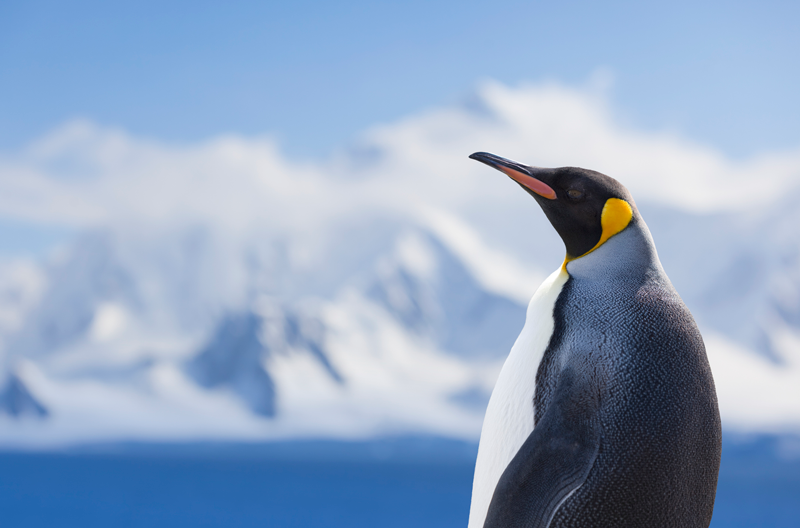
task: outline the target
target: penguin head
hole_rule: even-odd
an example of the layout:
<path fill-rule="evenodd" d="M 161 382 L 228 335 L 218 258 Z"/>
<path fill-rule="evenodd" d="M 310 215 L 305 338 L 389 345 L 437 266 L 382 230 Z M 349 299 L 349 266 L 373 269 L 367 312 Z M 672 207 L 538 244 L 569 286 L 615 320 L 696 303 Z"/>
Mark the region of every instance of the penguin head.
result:
<path fill-rule="evenodd" d="M 536 199 L 547 217 L 564 242 L 568 261 L 574 260 L 592 252 L 606 242 L 609 238 L 625 229 L 633 221 L 635 204 L 628 190 L 614 179 L 595 171 L 575 167 L 543 168 L 528 166 L 488 153 L 478 152 L 469 157 L 486 164 L 506 174 Z"/>

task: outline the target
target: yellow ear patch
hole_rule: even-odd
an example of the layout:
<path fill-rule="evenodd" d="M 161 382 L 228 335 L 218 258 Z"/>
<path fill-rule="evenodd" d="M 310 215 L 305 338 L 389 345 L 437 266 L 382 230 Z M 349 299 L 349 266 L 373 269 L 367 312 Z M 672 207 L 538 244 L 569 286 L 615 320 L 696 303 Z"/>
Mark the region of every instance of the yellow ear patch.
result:
<path fill-rule="evenodd" d="M 602 235 L 599 241 L 589 252 L 593 251 L 604 243 L 612 236 L 622 231 L 630 222 L 632 218 L 632 209 L 629 203 L 623 200 L 615 198 L 611 198 L 606 201 L 601 216 Z"/>
<path fill-rule="evenodd" d="M 601 214 L 601 223 L 602 231 L 600 239 L 594 247 L 582 255 L 565 259 L 564 267 L 567 262 L 586 255 L 598 248 L 614 235 L 622 231 L 630 222 L 632 218 L 632 209 L 629 203 L 623 200 L 615 198 L 611 198 L 606 201 Z"/>

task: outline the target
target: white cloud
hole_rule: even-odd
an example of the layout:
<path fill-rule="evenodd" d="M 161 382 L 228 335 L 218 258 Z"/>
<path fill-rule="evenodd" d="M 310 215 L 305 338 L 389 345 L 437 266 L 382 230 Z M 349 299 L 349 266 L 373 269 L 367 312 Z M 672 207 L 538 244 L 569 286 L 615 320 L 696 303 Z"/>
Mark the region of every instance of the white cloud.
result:
<path fill-rule="evenodd" d="M 602 95 L 551 84 L 511 88 L 494 83 L 484 84 L 471 104 L 434 110 L 367 131 L 358 146 L 328 162 L 303 165 L 284 158 L 268 138 L 222 137 L 193 145 L 167 145 L 132 137 L 121 131 L 102 128 L 82 120 L 62 126 L 23 151 L 0 158 L 0 214 L 48 222 L 88 225 L 122 219 L 162 222 L 184 217 L 212 218 L 237 227 L 256 220 L 305 224 L 328 217 L 381 207 L 402 211 L 424 205 L 460 212 L 487 205 L 494 207 L 512 201 L 518 190 L 467 157 L 473 151 L 484 150 L 539 166 L 575 165 L 595 169 L 619 179 L 634 192 L 635 197 L 697 210 L 729 209 L 769 201 L 800 182 L 800 150 L 764 154 L 745 160 L 731 160 L 709 147 L 697 145 L 668 133 L 641 132 L 618 124 Z"/>
<path fill-rule="evenodd" d="M 432 218 L 460 218 L 482 239 L 486 251 L 501 250 L 522 261 L 539 264 L 544 255 L 561 253 L 561 244 L 531 200 L 511 181 L 466 157 L 479 149 L 538 166 L 584 166 L 612 175 L 629 187 L 637 199 L 698 211 L 760 207 L 800 184 L 800 150 L 767 153 L 744 160 L 731 160 L 710 147 L 697 145 L 671 134 L 638 131 L 619 124 L 600 89 L 578 90 L 551 83 L 510 88 L 490 81 L 479 88 L 469 104 L 428 111 L 367 131 L 356 145 L 323 162 L 302 164 L 284 157 L 269 138 L 222 137 L 190 145 L 162 144 L 82 121 L 71 122 L 19 152 L 0 157 L 0 216 L 81 227 L 119 225 L 162 231 L 181 225 L 207 224 L 233 238 L 254 231 L 292 236 L 294 255 L 312 265 L 337 225 L 358 225 L 379 214 L 430 222 Z"/>

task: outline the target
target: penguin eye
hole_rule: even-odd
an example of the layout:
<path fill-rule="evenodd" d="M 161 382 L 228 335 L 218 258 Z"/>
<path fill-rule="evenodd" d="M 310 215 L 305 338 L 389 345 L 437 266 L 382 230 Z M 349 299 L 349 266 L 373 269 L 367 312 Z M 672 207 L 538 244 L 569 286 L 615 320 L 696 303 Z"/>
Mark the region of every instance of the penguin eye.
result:
<path fill-rule="evenodd" d="M 568 197 L 572 200 L 576 201 L 581 199 L 584 195 L 584 193 L 579 190 L 575 189 L 569 189 L 567 192 Z"/>

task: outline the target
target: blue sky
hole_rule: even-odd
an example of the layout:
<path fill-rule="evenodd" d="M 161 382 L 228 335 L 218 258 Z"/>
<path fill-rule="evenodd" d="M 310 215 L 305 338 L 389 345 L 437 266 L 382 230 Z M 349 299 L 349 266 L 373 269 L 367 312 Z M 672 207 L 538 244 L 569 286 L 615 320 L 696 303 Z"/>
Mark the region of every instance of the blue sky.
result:
<path fill-rule="evenodd" d="M 568 86 L 586 86 L 600 72 L 613 80 L 605 95 L 616 120 L 642 132 L 666 131 L 711 147 L 734 159 L 800 146 L 800 69 L 798 65 L 800 4 L 789 2 L 676 2 L 664 3 L 618 2 L 427 1 L 271 2 L 142 1 L 134 2 L 26 0 L 0 2 L 0 156 L 13 156 L 28 144 L 77 117 L 164 144 L 188 144 L 225 134 L 274 137 L 285 156 L 297 160 L 320 160 L 350 142 L 369 127 L 469 99 L 479 83 L 490 78 L 512 86 L 554 80 Z M 43 254 L 70 235 L 70 229 L 33 223 L 0 214 L 0 254 Z"/>
<path fill-rule="evenodd" d="M 12 152 L 67 120 L 80 116 L 145 137 L 172 142 L 190 142 L 224 133 L 272 134 L 290 156 L 318 158 L 343 145 L 369 125 L 394 120 L 419 110 L 456 102 L 468 96 L 476 84 L 487 77 L 511 84 L 552 79 L 572 85 L 584 84 L 599 68 L 614 74 L 610 99 L 619 118 L 646 130 L 669 130 L 713 146 L 734 157 L 800 145 L 800 69 L 798 65 L 800 6 L 791 2 L 666 2 L 580 2 L 460 1 L 240 2 L 236 3 L 155 1 L 130 2 L 6 0 L 0 4 L 0 151 Z"/>

